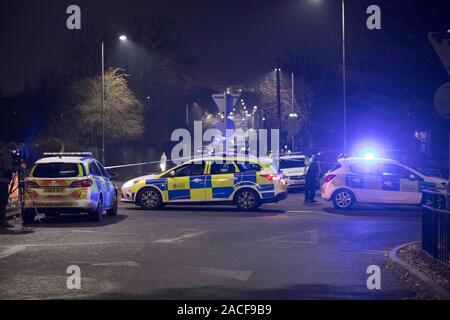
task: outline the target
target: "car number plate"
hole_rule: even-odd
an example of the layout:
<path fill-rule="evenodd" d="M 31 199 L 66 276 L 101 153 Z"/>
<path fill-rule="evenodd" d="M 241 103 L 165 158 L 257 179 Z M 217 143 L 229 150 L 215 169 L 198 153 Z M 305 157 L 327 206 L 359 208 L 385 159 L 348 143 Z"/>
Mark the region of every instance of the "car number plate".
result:
<path fill-rule="evenodd" d="M 62 193 L 66 192 L 66 188 L 60 187 L 52 187 L 48 188 L 44 188 L 44 192 L 47 193 Z"/>

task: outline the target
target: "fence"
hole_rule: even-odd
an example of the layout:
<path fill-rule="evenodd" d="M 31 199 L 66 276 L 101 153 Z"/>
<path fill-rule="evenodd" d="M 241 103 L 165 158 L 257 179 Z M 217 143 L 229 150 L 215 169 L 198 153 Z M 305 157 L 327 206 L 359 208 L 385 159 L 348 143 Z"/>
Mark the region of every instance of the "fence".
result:
<path fill-rule="evenodd" d="M 450 194 L 424 190 L 424 203 L 422 207 L 422 249 L 438 261 L 446 265 L 450 265 L 450 217 L 450 210 L 448 210 L 450 203 Z"/>

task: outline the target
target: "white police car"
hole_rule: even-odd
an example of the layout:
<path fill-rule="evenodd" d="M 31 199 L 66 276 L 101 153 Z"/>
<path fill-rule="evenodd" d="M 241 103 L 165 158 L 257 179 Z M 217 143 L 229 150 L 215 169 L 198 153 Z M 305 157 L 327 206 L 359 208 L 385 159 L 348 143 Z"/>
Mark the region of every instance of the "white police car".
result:
<path fill-rule="evenodd" d="M 440 178 L 428 176 L 414 169 L 395 160 L 384 159 L 345 158 L 339 160 L 335 167 L 328 172 L 325 176 L 324 183 L 321 188 L 321 195 L 323 199 L 333 202 L 334 206 L 339 209 L 349 209 L 356 203 L 404 204 L 412 204 L 414 205 L 422 203 L 422 190 L 445 191 L 446 185 L 446 180 Z"/>
<path fill-rule="evenodd" d="M 279 168 L 283 175 L 285 180 L 287 184 L 288 189 L 293 189 L 303 187 L 305 186 L 306 164 L 306 159 L 305 155 L 286 155 L 281 157 L 280 158 Z"/>
<path fill-rule="evenodd" d="M 61 213 L 76 213 L 87 212 L 94 221 L 101 221 L 105 210 L 108 215 L 117 215 L 118 207 L 118 193 L 117 188 L 104 168 L 90 153 L 44 153 L 44 157 L 35 163 L 25 181 L 26 187 L 23 218 L 25 223 L 33 222 L 37 211 L 39 214 L 54 215 Z"/>

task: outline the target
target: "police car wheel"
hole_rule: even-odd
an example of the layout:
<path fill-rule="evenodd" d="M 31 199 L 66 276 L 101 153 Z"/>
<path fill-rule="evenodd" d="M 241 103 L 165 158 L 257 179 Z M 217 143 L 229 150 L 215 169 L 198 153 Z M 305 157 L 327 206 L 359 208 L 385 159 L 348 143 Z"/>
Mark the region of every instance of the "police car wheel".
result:
<path fill-rule="evenodd" d="M 118 198 L 117 193 L 116 191 L 114 198 L 113 207 L 112 205 L 111 209 L 107 210 L 107 215 L 110 216 L 117 216 L 118 210 Z"/>
<path fill-rule="evenodd" d="M 144 209 L 151 210 L 160 208 L 163 204 L 161 195 L 156 189 L 152 188 L 147 188 L 139 192 L 138 199 L 138 204 Z"/>
<path fill-rule="evenodd" d="M 91 218 L 92 220 L 97 222 L 101 222 L 103 218 L 103 207 L 102 198 L 100 197 L 98 201 L 96 210 L 90 213 Z"/>
<path fill-rule="evenodd" d="M 352 192 L 348 190 L 343 189 L 335 192 L 333 196 L 333 203 L 336 209 L 350 209 L 353 205 L 355 201 L 355 198 Z"/>
<path fill-rule="evenodd" d="M 239 209 L 249 211 L 257 209 L 260 205 L 260 201 L 259 196 L 256 192 L 250 189 L 245 189 L 238 192 L 235 198 L 235 200 L 236 204 Z"/>

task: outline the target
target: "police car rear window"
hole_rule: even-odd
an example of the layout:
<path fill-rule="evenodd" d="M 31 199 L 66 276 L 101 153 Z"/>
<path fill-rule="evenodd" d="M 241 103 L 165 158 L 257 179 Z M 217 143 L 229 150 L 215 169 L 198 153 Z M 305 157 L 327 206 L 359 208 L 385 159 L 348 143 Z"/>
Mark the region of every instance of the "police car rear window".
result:
<path fill-rule="evenodd" d="M 44 164 L 37 164 L 34 169 L 32 175 L 37 178 L 58 178 L 75 177 L 79 176 L 79 168 L 78 164 L 74 163 L 46 163 Z"/>

